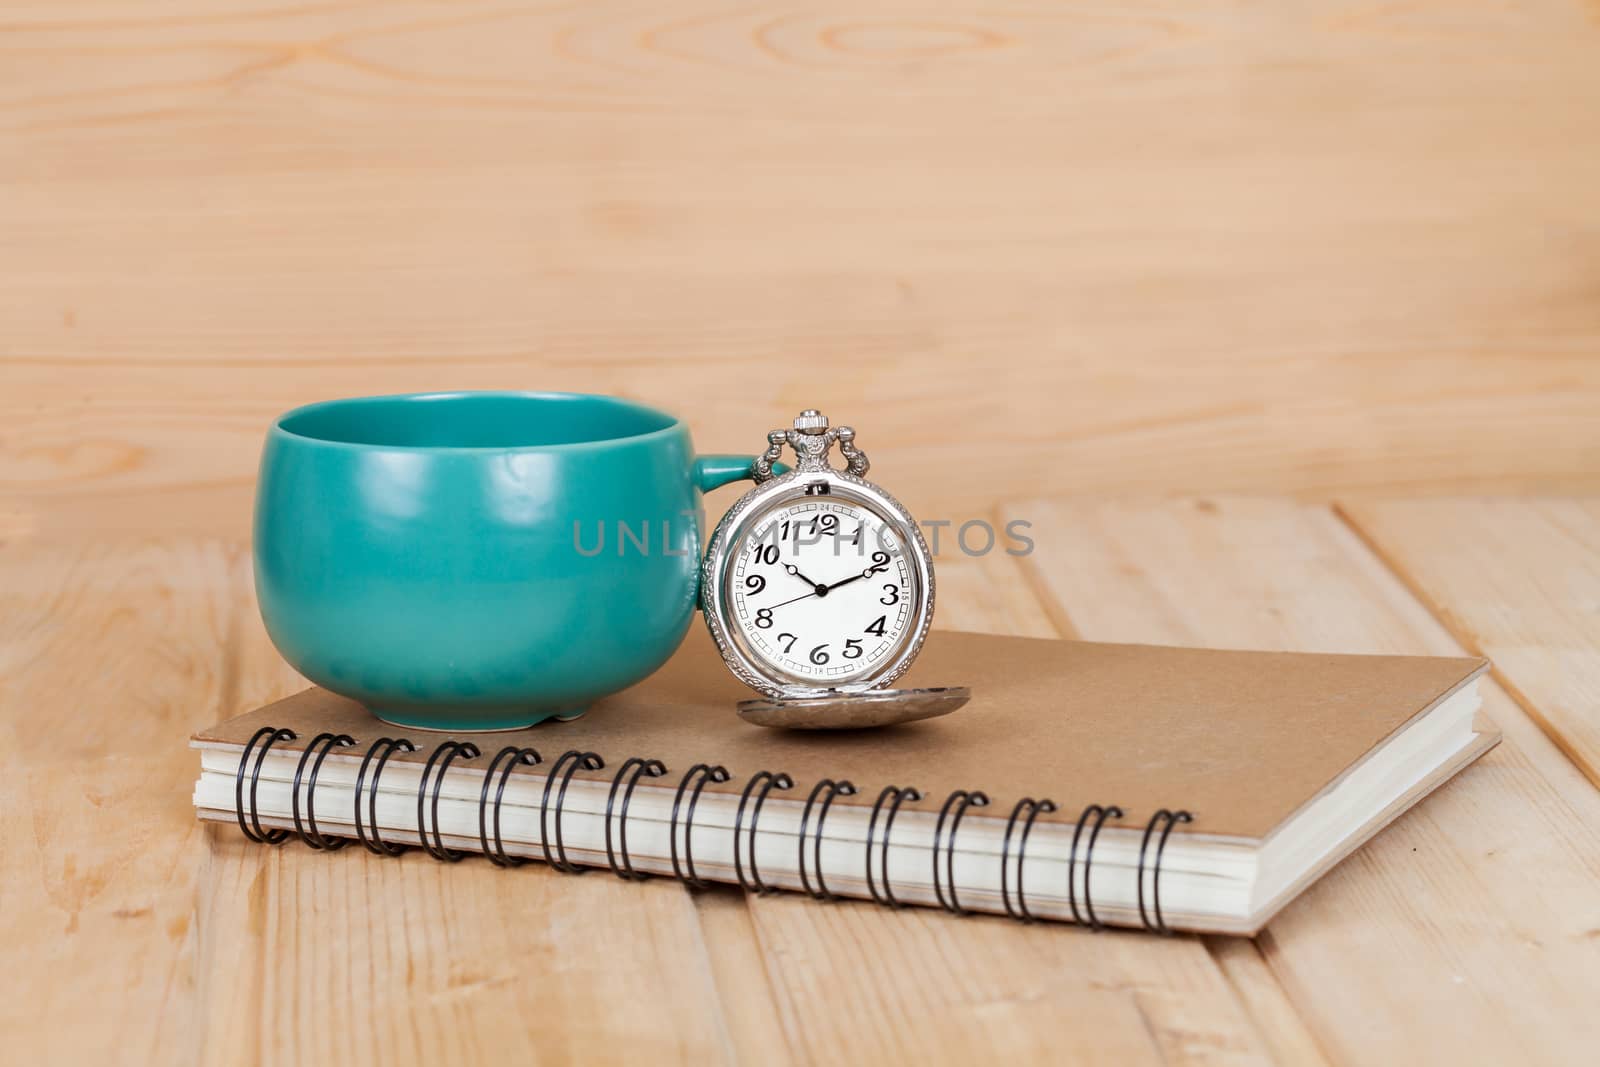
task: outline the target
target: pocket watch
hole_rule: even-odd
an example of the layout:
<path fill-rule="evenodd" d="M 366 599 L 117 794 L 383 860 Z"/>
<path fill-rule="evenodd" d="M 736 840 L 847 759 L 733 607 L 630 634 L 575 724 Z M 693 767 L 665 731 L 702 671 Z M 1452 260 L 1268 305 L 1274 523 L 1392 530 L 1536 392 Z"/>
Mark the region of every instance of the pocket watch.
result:
<path fill-rule="evenodd" d="M 933 618 L 935 586 L 932 556 L 914 518 L 892 495 L 863 477 L 871 466 L 849 426 L 832 427 L 818 410 L 805 410 L 788 429 L 773 430 L 752 471 L 756 486 L 732 506 L 714 531 L 703 565 L 702 608 L 715 643 L 732 673 L 767 699 L 740 702 L 740 716 L 759 725 L 799 728 L 845 728 L 891 724 L 948 713 L 963 705 L 971 694 L 964 688 L 894 690 L 886 688 L 908 669 L 921 650 Z M 797 465 L 786 474 L 773 473 L 786 445 L 794 451 Z M 829 460 L 836 444 L 844 466 L 837 470 Z"/>

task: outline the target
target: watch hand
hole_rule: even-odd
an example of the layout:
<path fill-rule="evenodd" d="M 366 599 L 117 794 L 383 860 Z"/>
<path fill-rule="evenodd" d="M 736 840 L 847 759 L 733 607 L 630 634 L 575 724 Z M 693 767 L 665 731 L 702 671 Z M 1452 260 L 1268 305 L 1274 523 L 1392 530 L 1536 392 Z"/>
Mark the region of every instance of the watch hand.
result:
<path fill-rule="evenodd" d="M 861 572 L 844 579 L 827 587 L 830 592 L 850 583 L 870 576 L 876 573 L 881 573 L 880 569 L 876 566 L 872 566 Z"/>
<path fill-rule="evenodd" d="M 784 567 L 787 573 L 797 577 L 811 586 L 814 590 L 821 589 L 821 585 L 800 572 L 797 567 L 785 563 Z"/>
<path fill-rule="evenodd" d="M 771 611 L 791 603 L 819 595 L 818 590 L 826 587 L 814 587 L 812 591 L 792 598 L 771 606 L 766 610 Z"/>

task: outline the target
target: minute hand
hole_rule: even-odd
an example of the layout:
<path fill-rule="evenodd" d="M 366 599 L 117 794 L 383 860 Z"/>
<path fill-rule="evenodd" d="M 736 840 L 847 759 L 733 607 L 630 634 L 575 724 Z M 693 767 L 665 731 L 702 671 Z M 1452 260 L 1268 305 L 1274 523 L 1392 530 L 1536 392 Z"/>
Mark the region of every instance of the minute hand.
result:
<path fill-rule="evenodd" d="M 843 586 L 866 577 L 875 572 L 871 567 L 869 569 L 842 580 L 827 587 L 830 593 L 835 591 Z"/>

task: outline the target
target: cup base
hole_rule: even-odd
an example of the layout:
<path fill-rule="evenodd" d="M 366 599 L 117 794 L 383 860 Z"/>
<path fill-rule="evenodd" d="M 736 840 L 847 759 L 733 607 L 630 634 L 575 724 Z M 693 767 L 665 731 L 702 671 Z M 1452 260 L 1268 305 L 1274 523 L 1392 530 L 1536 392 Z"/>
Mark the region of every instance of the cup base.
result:
<path fill-rule="evenodd" d="M 530 728 L 548 720 L 564 722 L 579 718 L 587 711 L 587 707 L 541 711 L 519 709 L 488 712 L 476 714 L 457 712 L 440 714 L 417 710 L 368 706 L 367 711 L 385 723 L 412 730 L 454 735 L 503 732 Z"/>

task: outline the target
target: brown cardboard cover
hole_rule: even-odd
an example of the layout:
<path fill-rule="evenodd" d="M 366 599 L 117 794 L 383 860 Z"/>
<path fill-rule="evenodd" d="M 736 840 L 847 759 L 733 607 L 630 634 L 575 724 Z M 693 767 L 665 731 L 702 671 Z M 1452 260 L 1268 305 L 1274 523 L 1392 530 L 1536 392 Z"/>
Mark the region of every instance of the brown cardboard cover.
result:
<path fill-rule="evenodd" d="M 983 789 L 995 800 L 988 813 L 1002 815 L 1022 796 L 1052 797 L 1062 807 L 1056 818 L 1070 821 L 1086 803 L 1118 804 L 1134 826 L 1160 806 L 1193 810 L 1195 833 L 1260 839 L 1368 755 L 1399 729 L 1487 667 L 1480 659 L 1229 651 L 1020 638 L 936 631 L 902 686 L 967 685 L 974 691 L 971 704 L 951 716 L 882 730 L 841 733 L 771 731 L 741 723 L 734 704 L 754 695 L 727 673 L 707 635 L 697 626 L 671 661 L 647 681 L 596 705 L 580 720 L 471 737 L 488 754 L 509 743 L 535 746 L 548 762 L 569 748 L 597 751 L 612 768 L 633 755 L 662 759 L 670 773 L 656 784 L 673 788 L 693 762 L 722 763 L 734 777 L 719 789 L 737 793 L 757 770 L 789 772 L 799 800 L 820 777 L 850 778 L 861 792 L 837 803 L 871 804 L 883 785 L 915 786 L 936 804 L 954 788 Z M 242 745 L 260 725 L 287 726 L 305 740 L 322 730 L 350 733 L 364 747 L 380 736 L 410 735 L 423 751 L 405 758 L 421 761 L 432 748 L 427 734 L 381 724 L 357 704 L 320 689 L 312 689 L 195 734 L 196 741 Z"/>

